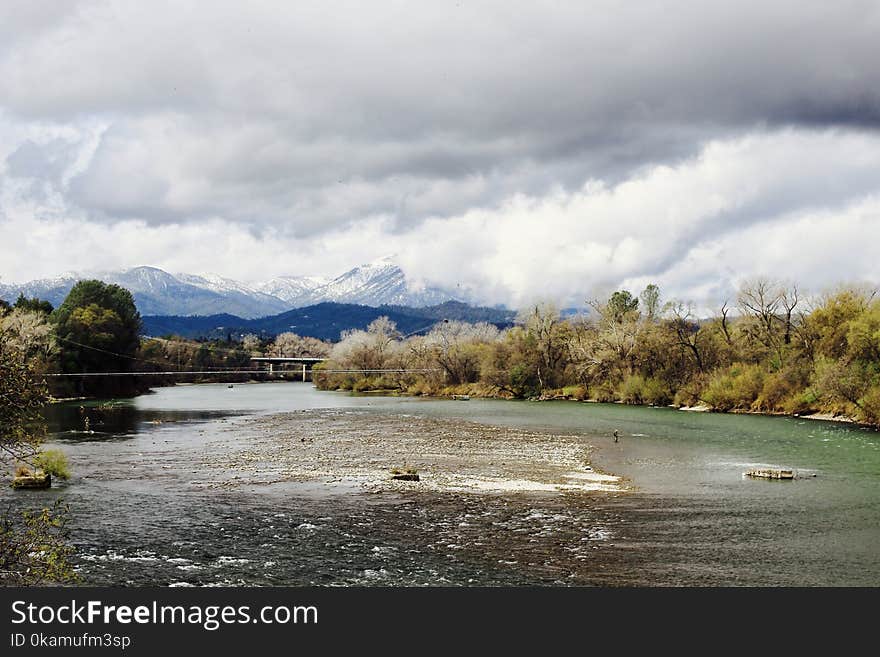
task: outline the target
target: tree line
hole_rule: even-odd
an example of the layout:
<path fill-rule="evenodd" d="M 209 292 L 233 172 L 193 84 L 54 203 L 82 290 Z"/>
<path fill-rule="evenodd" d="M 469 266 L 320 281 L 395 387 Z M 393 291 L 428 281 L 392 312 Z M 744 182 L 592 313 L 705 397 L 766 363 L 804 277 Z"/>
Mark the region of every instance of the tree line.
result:
<path fill-rule="evenodd" d="M 552 304 L 537 304 L 521 311 L 515 327 L 502 331 L 487 323 L 440 322 L 425 335 L 402 338 L 393 323 L 382 317 L 363 331 L 349 331 L 332 348 L 329 360 L 316 370 L 316 382 L 320 388 L 362 391 L 383 389 L 416 394 L 461 394 L 515 398 L 566 398 L 651 405 L 702 406 L 710 410 L 797 414 L 819 412 L 846 416 L 865 423 L 880 425 L 880 302 L 871 288 L 855 286 L 842 287 L 815 298 L 805 299 L 796 285 L 758 278 L 741 286 L 733 302 L 725 303 L 710 317 L 699 317 L 691 305 L 677 301 L 663 302 L 658 286 L 650 285 L 637 296 L 626 290 L 615 291 L 607 300 L 590 302 L 588 312 L 565 318 Z"/>
<path fill-rule="evenodd" d="M 193 372 L 209 373 L 187 378 L 202 381 L 241 381 L 256 375 L 251 373 L 231 374 L 225 372 L 251 369 L 251 357 L 256 355 L 323 356 L 330 352 L 330 343 L 286 332 L 268 339 L 250 335 L 211 340 L 193 340 L 174 335 L 148 338 L 141 336 L 142 323 L 131 292 L 119 286 L 95 280 L 79 281 L 56 310 L 48 301 L 20 296 L 13 304 L 0 300 L 0 345 L 27 365 L 35 376 L 45 378 L 50 395 L 57 398 L 130 396 L 144 392 L 152 387 L 173 383 L 175 379 L 162 376 L 127 376 L 126 373 Z M 82 376 L 60 377 L 46 375 L 77 375 L 119 372 L 120 376 L 92 377 Z"/>

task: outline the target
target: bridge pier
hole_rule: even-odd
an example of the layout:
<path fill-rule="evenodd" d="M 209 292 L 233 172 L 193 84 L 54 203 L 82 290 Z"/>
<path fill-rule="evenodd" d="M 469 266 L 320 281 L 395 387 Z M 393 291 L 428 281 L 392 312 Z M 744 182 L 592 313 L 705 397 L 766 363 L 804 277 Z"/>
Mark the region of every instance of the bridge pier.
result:
<path fill-rule="evenodd" d="M 283 379 L 287 373 L 292 377 L 296 376 L 296 371 L 295 366 L 300 365 L 302 369 L 297 373 L 301 375 L 301 379 L 304 383 L 309 380 L 311 369 L 313 365 L 324 362 L 327 358 L 311 357 L 276 357 L 272 356 L 268 357 L 259 356 L 250 358 L 254 364 L 264 364 L 267 366 L 265 371 L 270 375 L 276 374 L 275 365 L 279 365 L 278 373 Z"/>

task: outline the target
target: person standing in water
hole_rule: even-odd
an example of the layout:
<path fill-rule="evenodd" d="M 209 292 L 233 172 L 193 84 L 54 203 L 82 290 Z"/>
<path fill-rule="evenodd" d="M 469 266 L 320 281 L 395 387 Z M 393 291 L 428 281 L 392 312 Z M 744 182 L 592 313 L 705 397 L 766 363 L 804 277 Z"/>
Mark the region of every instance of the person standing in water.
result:
<path fill-rule="evenodd" d="M 614 442 L 617 443 L 619 439 L 619 430 L 615 429 L 613 432 Z"/>

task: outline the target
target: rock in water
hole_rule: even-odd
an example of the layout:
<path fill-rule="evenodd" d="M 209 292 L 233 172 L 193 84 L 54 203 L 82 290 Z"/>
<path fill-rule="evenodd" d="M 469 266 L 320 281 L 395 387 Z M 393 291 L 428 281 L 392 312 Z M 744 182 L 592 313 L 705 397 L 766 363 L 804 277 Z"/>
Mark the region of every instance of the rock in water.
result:
<path fill-rule="evenodd" d="M 51 487 L 51 475 L 39 472 L 35 474 L 19 476 L 15 477 L 12 482 L 13 489 L 46 489 Z"/>

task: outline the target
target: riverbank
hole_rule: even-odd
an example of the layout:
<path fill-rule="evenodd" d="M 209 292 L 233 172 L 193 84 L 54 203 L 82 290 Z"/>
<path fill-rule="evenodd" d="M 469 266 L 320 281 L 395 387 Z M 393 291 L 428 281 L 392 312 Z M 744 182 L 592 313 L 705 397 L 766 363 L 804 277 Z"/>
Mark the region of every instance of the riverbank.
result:
<path fill-rule="evenodd" d="M 465 384 L 458 386 L 451 386 L 436 390 L 406 390 L 385 388 L 357 390 L 353 394 L 362 395 L 391 396 L 406 396 L 443 399 L 465 399 L 470 398 L 503 400 L 507 401 L 515 399 L 512 395 L 477 384 Z M 725 411 L 703 403 L 690 406 L 682 406 L 671 404 L 664 406 L 686 412 L 693 412 L 774 417 L 787 417 L 812 420 L 837 422 L 877 430 L 878 426 L 860 421 L 851 416 L 818 410 L 796 413 L 790 413 L 782 411 L 759 411 L 737 408 Z M 615 400 L 610 401 L 587 397 L 579 392 L 584 388 L 575 385 L 572 390 L 566 389 L 555 390 L 523 400 L 532 402 L 565 401 L 584 403 L 612 403 L 624 406 L 647 407 L 659 407 L 653 404 L 640 404 Z M 352 392 L 344 389 L 337 389 L 336 392 Z"/>
<path fill-rule="evenodd" d="M 316 483 L 374 491 L 413 491 L 499 493 L 621 492 L 627 487 L 617 476 L 595 471 L 589 462 L 590 449 L 581 436 L 540 432 L 458 420 L 384 414 L 351 410 L 310 410 L 243 419 L 226 429 L 240 446 L 203 459 L 199 469 L 204 475 L 197 485 L 209 488 L 233 488 L 283 483 Z M 392 480 L 393 470 L 415 470 L 419 481 Z"/>

